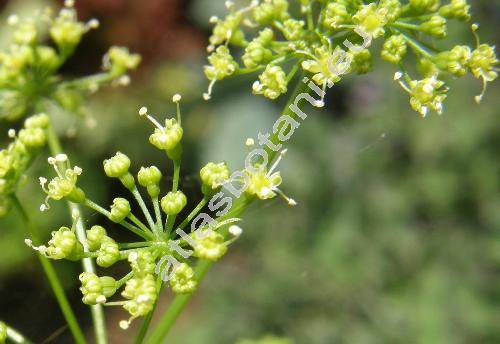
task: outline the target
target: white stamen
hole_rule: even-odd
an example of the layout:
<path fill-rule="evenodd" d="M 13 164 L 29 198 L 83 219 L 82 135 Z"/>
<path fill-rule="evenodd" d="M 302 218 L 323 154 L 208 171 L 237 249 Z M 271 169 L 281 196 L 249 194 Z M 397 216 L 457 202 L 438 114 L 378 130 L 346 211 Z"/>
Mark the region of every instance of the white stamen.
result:
<path fill-rule="evenodd" d="M 96 29 L 98 28 L 100 24 L 98 20 L 94 18 L 92 19 L 87 23 L 87 27 L 92 29 Z"/>
<path fill-rule="evenodd" d="M 211 18 L 210 16 L 209 23 L 213 24 L 217 24 L 219 20 L 220 19 L 216 16 L 212 16 Z"/>
<path fill-rule="evenodd" d="M 127 330 L 129 328 L 130 322 L 131 321 L 123 320 L 119 322 L 119 327 L 124 330 Z"/>
<path fill-rule="evenodd" d="M 8 137 L 11 138 L 15 138 L 16 136 L 16 131 L 13 129 L 9 129 L 8 132 Z"/>
<path fill-rule="evenodd" d="M 399 71 L 395 73 L 394 76 L 394 80 L 398 80 L 401 79 L 402 75 L 403 77 L 403 73 Z"/>
<path fill-rule="evenodd" d="M 255 144 L 255 142 L 253 138 L 247 138 L 246 142 L 245 143 L 246 146 L 249 147 L 254 146 Z"/>
<path fill-rule="evenodd" d="M 270 169 L 267 173 L 267 174 L 265 175 L 270 176 L 278 166 L 283 157 L 287 152 L 289 150 L 285 149 L 281 151 L 278 157 L 275 161 Z"/>
<path fill-rule="evenodd" d="M 139 111 L 139 115 L 142 116 L 146 115 L 148 111 L 147 107 L 144 106 L 140 108 Z"/>
<path fill-rule="evenodd" d="M 57 162 L 55 158 L 53 157 L 49 157 L 47 160 L 50 165 L 55 165 Z"/>
<path fill-rule="evenodd" d="M 73 168 L 73 172 L 74 170 L 75 174 L 80 175 L 81 175 L 81 174 L 83 171 L 83 169 L 78 166 L 76 166 Z"/>

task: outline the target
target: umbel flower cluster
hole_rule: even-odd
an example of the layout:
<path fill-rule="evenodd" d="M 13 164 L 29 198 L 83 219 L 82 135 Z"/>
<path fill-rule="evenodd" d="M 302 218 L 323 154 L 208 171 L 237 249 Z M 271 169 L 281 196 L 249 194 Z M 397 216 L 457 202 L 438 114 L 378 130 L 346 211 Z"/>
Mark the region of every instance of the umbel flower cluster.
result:
<path fill-rule="evenodd" d="M 128 265 L 131 271 L 119 279 L 109 276 L 99 276 L 95 273 L 85 272 L 80 275 L 82 299 L 85 304 L 92 305 L 100 304 L 123 307 L 129 314 L 129 318 L 120 322 L 120 327 L 126 329 L 135 318 L 147 315 L 152 311 L 163 284 L 167 279 L 173 292 L 177 294 L 193 293 L 198 283 L 193 264 L 198 260 L 217 261 L 225 254 L 229 246 L 243 231 L 234 223 L 240 220 L 234 217 L 227 203 L 213 196 L 220 192 L 225 182 L 231 179 L 230 172 L 225 162 L 210 162 L 200 169 L 202 200 L 179 222 L 177 217 L 188 204 L 188 199 L 179 187 L 183 129 L 181 124 L 180 95 L 175 95 L 172 100 L 177 106 L 177 118 L 167 118 L 163 124 L 150 115 L 145 107 L 139 110 L 140 115 L 147 118 L 155 126 L 148 142 L 163 152 L 173 165 L 173 175 L 172 184 L 166 194 L 161 191 L 163 176 L 162 170 L 157 166 L 141 167 L 135 176 L 131 170 L 132 162 L 128 156 L 120 152 L 103 162 L 104 171 L 107 176 L 118 180 L 130 193 L 130 199 L 119 197 L 114 199 L 110 207 L 104 207 L 91 200 L 78 185 L 83 172 L 78 166 L 71 166 L 68 158 L 64 153 L 48 159 L 57 174 L 51 181 L 41 176 L 40 183 L 47 196 L 40 209 L 44 211 L 50 209 L 50 202 L 64 199 L 87 207 L 109 219 L 108 223 L 87 228 L 84 240 L 77 234 L 78 213 L 73 216 L 74 224 L 70 227 L 62 227 L 52 232 L 52 236 L 46 245 L 35 247 L 30 239 L 25 240 L 27 244 L 45 256 L 54 260 L 64 259 L 74 261 L 86 258 L 95 259 L 97 266 L 108 268 L 124 260 Z M 254 168 L 237 171 L 248 176 L 249 184 L 243 197 L 249 200 L 267 200 L 282 194 L 278 187 L 282 182 L 280 174 L 276 170 L 281 155 L 273 164 L 273 169 L 266 174 Z M 124 228 L 137 235 L 139 241 L 119 244 L 111 237 L 109 228 L 118 226 Z M 141 215 L 132 213 L 132 203 L 136 203 L 141 211 Z M 207 205 L 214 217 L 200 212 Z M 148 197 L 144 198 L 140 188 L 144 190 Z M 182 230 L 189 226 L 187 233 Z"/>
<path fill-rule="evenodd" d="M 128 71 L 137 67 L 140 61 L 140 55 L 129 53 L 128 49 L 121 47 L 111 47 L 103 59 L 103 72 L 98 74 L 72 80 L 64 80 L 56 73 L 75 51 L 85 33 L 99 26 L 99 21 L 93 19 L 85 23 L 78 20 L 73 1 L 67 0 L 64 7 L 55 16 L 50 9 L 35 14 L 33 17 L 21 18 L 15 14 L 8 17 L 8 23 L 12 28 L 11 45 L 4 51 L 0 51 L 0 116 L 8 120 L 15 120 L 26 115 L 45 109 L 49 101 L 70 112 L 82 115 L 87 115 L 84 105 L 85 95 L 97 91 L 101 85 L 111 82 L 117 85 L 125 85 L 129 83 Z"/>
<path fill-rule="evenodd" d="M 252 87 L 254 93 L 274 100 L 287 92 L 289 83 L 300 68 L 316 85 L 324 89 L 340 81 L 342 76 L 351 73 L 364 74 L 371 71 L 373 55 L 378 54 L 384 60 L 397 66 L 396 78 L 410 97 L 411 107 L 424 116 L 431 110 L 441 114 L 448 89 L 444 80 L 449 77 L 461 77 L 469 74 L 483 81 L 483 91 L 475 100 L 479 102 L 484 94 L 487 83 L 496 80 L 498 60 L 493 46 L 480 42 L 476 32 L 478 24 L 470 25 L 477 42 L 473 47 L 460 43 L 455 45 L 447 40 L 448 24 L 453 21 L 466 23 L 471 20 L 470 6 L 466 0 L 387 0 L 371 1 L 349 0 L 302 0 L 298 1 L 278 0 L 250 1 L 247 7 L 237 9 L 232 1 L 225 2 L 229 12 L 225 18 L 210 18 L 214 26 L 208 47 L 209 55 L 205 73 L 210 82 L 205 98 L 209 99 L 215 82 L 230 76 L 257 72 L 261 73 Z M 382 40 L 380 52 L 375 52 L 371 45 L 373 40 Z M 413 67 L 415 58 L 408 58 L 409 52 L 413 53 L 418 63 Z M 409 71 L 415 71 L 420 76 L 412 78 Z M 337 64 L 343 68 L 333 68 Z"/>
<path fill-rule="evenodd" d="M 34 159 L 45 145 L 47 138 L 46 129 L 49 124 L 49 119 L 47 115 L 42 113 L 25 119 L 24 127 L 17 133 L 13 129 L 9 131 L 9 136 L 14 140 L 4 149 L 0 150 L 0 217 L 5 215 L 9 211 L 11 204 L 10 196 L 16 192 L 19 184 Z"/>

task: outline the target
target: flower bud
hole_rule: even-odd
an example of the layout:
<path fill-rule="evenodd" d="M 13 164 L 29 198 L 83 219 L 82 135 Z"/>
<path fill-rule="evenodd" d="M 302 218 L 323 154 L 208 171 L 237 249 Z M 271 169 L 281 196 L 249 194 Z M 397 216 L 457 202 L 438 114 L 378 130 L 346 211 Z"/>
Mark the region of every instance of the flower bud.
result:
<path fill-rule="evenodd" d="M 402 35 L 392 35 L 385 41 L 382 49 L 381 54 L 382 58 L 387 61 L 394 64 L 398 64 L 406 54 L 407 50 L 407 45 L 405 40 Z"/>
<path fill-rule="evenodd" d="M 259 24 L 264 25 L 272 23 L 275 21 L 283 21 L 289 18 L 290 16 L 288 12 L 288 0 L 271 0 L 262 3 L 258 6 L 254 8 L 252 15 L 254 20 Z"/>
<path fill-rule="evenodd" d="M 463 21 L 467 21 L 471 19 L 470 10 L 470 6 L 468 5 L 467 0 L 451 0 L 450 4 L 442 6 L 439 10 L 439 14 L 444 17 L 450 19 L 454 18 Z"/>
<path fill-rule="evenodd" d="M 66 50 L 73 49 L 80 41 L 82 37 L 86 30 L 84 24 L 77 21 L 76 17 L 76 13 L 72 10 L 67 9 L 63 9 L 60 14 L 55 21 L 50 29 L 50 36 L 61 50 Z"/>
<path fill-rule="evenodd" d="M 350 16 L 345 5 L 339 2 L 329 2 L 325 8 L 323 15 L 323 25 L 328 28 L 337 28 L 338 26 L 347 22 L 350 20 Z"/>
<path fill-rule="evenodd" d="M 129 201 L 123 198 L 116 198 L 113 200 L 113 204 L 111 207 L 110 216 L 110 220 L 116 223 L 118 223 L 122 221 L 126 218 L 127 218 L 130 213 L 131 209 Z"/>
<path fill-rule="evenodd" d="M 181 263 L 180 265 L 176 267 L 174 272 L 169 282 L 173 292 L 177 294 L 182 294 L 191 293 L 195 291 L 197 286 L 197 281 L 196 281 L 193 269 L 185 263 Z"/>
<path fill-rule="evenodd" d="M 447 28 L 446 23 L 447 23 L 446 19 L 441 16 L 437 15 L 433 15 L 431 19 L 421 24 L 420 23 L 419 29 L 423 32 L 429 35 L 439 38 L 445 38 L 447 34 Z"/>
<path fill-rule="evenodd" d="M 361 9 L 352 16 L 352 20 L 357 26 L 357 28 L 369 36 L 373 38 L 377 38 L 381 36 L 385 33 L 384 27 L 387 23 L 388 20 L 387 15 L 387 10 L 383 8 L 379 8 L 375 3 L 369 3 L 371 4 L 361 6 Z"/>
<path fill-rule="evenodd" d="M 98 254 L 96 261 L 97 265 L 103 267 L 108 267 L 116 263 L 120 258 L 120 253 L 118 245 L 114 240 L 106 236 L 99 249 Z"/>
<path fill-rule="evenodd" d="M 211 54 L 208 58 L 210 65 L 204 67 L 204 72 L 206 76 L 209 80 L 220 80 L 226 77 L 231 75 L 235 72 L 238 67 L 238 65 L 234 60 L 229 50 L 226 46 L 219 46 L 214 53 Z"/>
<path fill-rule="evenodd" d="M 272 51 L 265 46 L 270 44 L 273 38 L 273 32 L 270 28 L 266 28 L 260 32 L 258 37 L 248 44 L 242 57 L 242 61 L 247 68 L 255 68 L 260 65 L 266 64 L 268 62 L 272 59 Z"/>
<path fill-rule="evenodd" d="M 128 174 L 131 163 L 130 159 L 124 154 L 118 151 L 112 158 L 105 160 L 103 164 L 104 166 L 104 170 L 107 176 L 111 178 L 119 178 L 123 177 Z"/>
<path fill-rule="evenodd" d="M 205 259 L 211 261 L 216 261 L 220 259 L 227 251 L 227 246 L 222 235 L 214 231 L 210 230 L 210 231 L 204 233 L 198 234 L 196 233 L 192 234 L 196 243 L 194 250 L 194 255 L 202 259 Z M 202 238 L 198 238 L 198 236 L 203 236 Z"/>
<path fill-rule="evenodd" d="M 107 276 L 99 277 L 94 273 L 90 272 L 84 272 L 80 274 L 79 278 L 82 284 L 80 290 L 83 295 L 82 302 L 88 305 L 92 305 L 101 304 L 106 302 L 108 297 L 111 297 L 116 291 L 117 287 L 117 283 L 115 279 L 111 277 Z"/>
<path fill-rule="evenodd" d="M 165 127 L 155 129 L 153 134 L 149 138 L 150 143 L 160 150 L 173 151 L 180 143 L 183 136 L 183 130 L 179 123 L 178 123 L 176 119 L 167 119 L 165 122 Z"/>
<path fill-rule="evenodd" d="M 58 231 L 52 232 L 52 239 L 48 242 L 49 246 L 46 248 L 45 252 L 46 256 L 52 259 L 66 259 L 75 261 L 81 259 L 83 254 L 83 246 L 78 240 L 74 232 L 70 229 L 66 227 L 61 227 Z"/>
<path fill-rule="evenodd" d="M 36 53 L 38 58 L 36 61 L 38 67 L 49 71 L 53 71 L 59 67 L 59 59 L 56 52 L 53 48 L 46 46 L 36 46 Z"/>
<path fill-rule="evenodd" d="M 176 215 L 181 212 L 184 207 L 186 206 L 187 202 L 186 196 L 180 191 L 170 192 L 165 196 L 161 199 L 161 206 L 163 211 L 168 215 Z"/>
<path fill-rule="evenodd" d="M 14 42 L 20 45 L 32 45 L 36 43 L 38 34 L 37 35 L 37 30 L 35 25 L 33 21 L 27 20 L 17 26 L 15 32 L 14 30 L 13 36 Z"/>
<path fill-rule="evenodd" d="M 155 257 L 150 251 L 144 250 L 139 251 L 130 253 L 128 259 L 133 271 L 136 276 L 143 276 L 153 274 L 156 266 Z"/>
<path fill-rule="evenodd" d="M 415 11 L 420 12 L 433 12 L 437 10 L 439 6 L 439 0 L 410 0 L 409 3 L 412 9 L 413 8 Z"/>
<path fill-rule="evenodd" d="M 225 162 L 218 163 L 218 164 L 211 162 L 206 165 L 200 170 L 200 176 L 202 183 L 202 192 L 206 195 L 210 195 L 220 188 L 225 181 L 229 179 L 230 173 L 228 168 Z"/>
<path fill-rule="evenodd" d="M 125 73 L 130 70 L 135 69 L 139 64 L 141 60 L 140 55 L 136 54 L 131 54 L 127 48 L 123 47 L 118 47 L 114 46 L 109 49 L 108 53 L 104 56 L 104 68 L 110 71 L 111 74 L 116 76 L 121 75 Z"/>
<path fill-rule="evenodd" d="M 283 34 L 287 40 L 292 41 L 296 41 L 301 39 L 304 37 L 305 33 L 304 29 L 305 23 L 303 20 L 289 19 L 288 19 L 284 22 L 283 33 Z"/>
<path fill-rule="evenodd" d="M 364 49 L 360 51 L 353 54 L 354 57 L 352 63 L 352 70 L 358 73 L 359 74 L 365 74 L 371 71 L 373 66 L 372 65 L 372 57 L 370 52 L 368 49 Z"/>
<path fill-rule="evenodd" d="M 134 277 L 127 281 L 124 291 L 122 292 L 122 296 L 127 299 L 123 307 L 128 311 L 133 318 L 146 315 L 153 310 L 157 298 L 158 292 L 154 275 L 149 274 L 141 277 Z"/>
<path fill-rule="evenodd" d="M 46 135 L 44 130 L 39 128 L 26 128 L 28 129 L 23 129 L 19 131 L 19 140 L 29 149 L 36 149 L 44 147 L 46 143 Z"/>
<path fill-rule="evenodd" d="M 469 66 L 473 74 L 477 78 L 482 78 L 486 81 L 490 82 L 496 79 L 498 75 L 496 67 L 499 62 L 496 55 L 495 51 L 495 47 L 485 44 L 481 44 L 478 48 L 473 51 L 469 62 Z"/>
<path fill-rule="evenodd" d="M 451 51 L 447 51 L 439 53 L 435 58 L 434 61 L 439 68 L 447 71 L 457 76 L 464 76 L 467 72 L 468 64 L 471 57 L 471 49 L 466 46 L 455 46 Z"/>
<path fill-rule="evenodd" d="M 50 123 L 50 120 L 48 116 L 44 113 L 39 113 L 41 114 L 34 115 L 26 119 L 24 123 L 25 128 L 31 129 L 38 128 L 42 129 L 46 129 Z"/>
<path fill-rule="evenodd" d="M 94 251 L 99 250 L 100 247 L 103 242 L 107 236 L 106 230 L 101 226 L 96 225 L 91 227 L 91 229 L 86 231 L 88 247 L 90 251 Z"/>
<path fill-rule="evenodd" d="M 157 197 L 160 192 L 159 184 L 162 177 L 160 170 L 156 166 L 152 166 L 147 168 L 142 167 L 138 173 L 138 181 L 140 185 L 147 188 L 148 194 L 152 197 Z"/>
<path fill-rule="evenodd" d="M 287 93 L 287 83 L 288 83 L 285 72 L 283 70 L 280 66 L 273 65 L 267 65 L 265 70 L 259 77 L 259 81 L 256 81 L 252 86 L 254 94 L 262 94 L 266 97 L 270 99 L 276 99 L 282 94 Z"/>

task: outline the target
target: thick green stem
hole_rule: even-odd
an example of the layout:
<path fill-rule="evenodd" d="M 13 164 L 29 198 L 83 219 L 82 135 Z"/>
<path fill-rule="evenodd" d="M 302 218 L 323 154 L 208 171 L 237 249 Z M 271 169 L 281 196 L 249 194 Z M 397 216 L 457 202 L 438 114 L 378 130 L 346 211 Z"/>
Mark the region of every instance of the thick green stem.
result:
<path fill-rule="evenodd" d="M 4 323 L 7 329 L 7 338 L 14 343 L 25 344 L 30 344 L 33 343 L 29 340 L 18 331 L 8 325 Z"/>
<path fill-rule="evenodd" d="M 93 305 L 95 306 L 90 306 L 96 341 L 97 344 L 107 344 L 106 324 L 102 305 Z M 78 217 L 75 224 L 77 237 L 84 247 L 86 252 L 88 250 L 84 224 L 81 212 L 78 205 L 68 201 L 67 203 L 71 215 L 78 215 Z M 63 152 L 59 139 L 54 130 L 52 125 L 48 125 L 47 132 L 48 144 L 52 155 L 55 156 Z M 95 273 L 95 269 L 94 264 L 91 258 L 82 258 L 83 271 Z"/>
<path fill-rule="evenodd" d="M 38 258 L 61 310 L 76 343 L 81 344 L 86 343 L 85 338 L 67 298 L 65 294 L 64 290 L 53 265 L 48 259 L 37 253 L 37 258 Z M 16 195 L 12 195 L 12 200 L 14 205 L 18 210 L 25 224 L 28 233 L 35 245 L 40 245 L 38 233 L 24 208 Z"/>
<path fill-rule="evenodd" d="M 194 293 L 188 293 L 190 294 L 177 295 L 172 302 L 169 307 L 160 320 L 158 325 L 152 333 L 148 338 L 146 342 L 149 344 L 161 344 L 178 317 L 182 312 L 191 298 Z M 213 263 L 209 261 L 204 260 L 200 260 L 195 270 L 195 276 L 200 283 L 204 277 L 206 273 Z"/>

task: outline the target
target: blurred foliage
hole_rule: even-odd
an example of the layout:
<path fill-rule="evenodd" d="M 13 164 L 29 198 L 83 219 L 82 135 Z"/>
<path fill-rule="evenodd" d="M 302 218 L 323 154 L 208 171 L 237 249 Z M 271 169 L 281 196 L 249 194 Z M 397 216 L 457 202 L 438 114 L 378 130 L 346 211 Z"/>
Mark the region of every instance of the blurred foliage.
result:
<path fill-rule="evenodd" d="M 298 130 L 282 168 L 285 191 L 300 203 L 293 210 L 278 201 L 267 207 L 254 206 L 245 217 L 243 236 L 219 265 L 214 267 L 193 302 L 174 329 L 169 342 L 175 344 L 208 343 L 289 343 L 284 339 L 240 340 L 244 338 L 288 338 L 293 343 L 500 343 L 500 270 L 500 185 L 498 85 L 492 85 L 483 103 L 477 106 L 472 99 L 481 86 L 475 80 L 457 83 L 443 115 L 421 119 L 408 109 L 407 100 L 391 79 L 392 71 L 377 67 L 378 72 L 370 77 L 352 79 L 333 89 L 327 100 L 328 110 L 317 112 L 309 109 L 310 116 Z M 165 114 L 173 92 L 183 93 L 186 136 L 184 174 L 193 176 L 181 182 L 189 198 L 197 199 L 197 170 L 210 159 L 226 159 L 233 168 L 243 164 L 245 138 L 269 130 L 281 106 L 249 95 L 248 81 L 236 79 L 216 88 L 212 103 L 200 101 L 204 87 L 199 55 L 142 67 L 147 71 L 126 90 L 111 91 L 92 99 L 92 110 L 99 122 L 97 129 L 81 128 L 75 136 L 64 140 L 69 154 L 85 171 L 81 181 L 94 199 L 108 205 L 119 186 L 105 182 L 101 162 L 119 149 L 133 158 L 134 168 L 162 161 L 160 155 L 146 143 L 150 126 L 138 118 L 137 109 L 144 104 L 155 114 Z M 23 314 L 33 311 L 33 298 L 47 298 L 38 275 L 33 275 L 33 254 L 23 246 L 24 235 L 14 215 L 0 222 L 0 316 L 17 314 L 15 325 L 42 340 L 63 324 L 54 324 L 22 324 Z M 201 25 L 223 1 L 193 0 L 185 15 Z M 483 0 L 473 6 L 476 14 L 482 9 L 485 35 L 492 34 L 499 17 L 498 3 Z M 9 279 L 16 271 L 26 271 L 29 276 L 36 276 L 31 297 L 16 294 Z M 54 207 L 49 216 L 36 214 L 36 222 L 48 230 L 67 223 L 65 208 Z M 36 209 L 44 197 L 35 180 L 29 180 L 21 197 L 31 209 Z M 40 160 L 32 170 L 33 176 L 43 175 L 46 163 Z M 69 275 L 75 274 L 79 266 L 65 266 Z M 96 221 L 97 215 L 87 218 L 89 226 Z M 166 291 L 164 298 L 168 303 L 172 296 Z M 3 300 L 14 297 L 16 304 Z M 111 313 L 109 324 L 116 324 Z"/>

